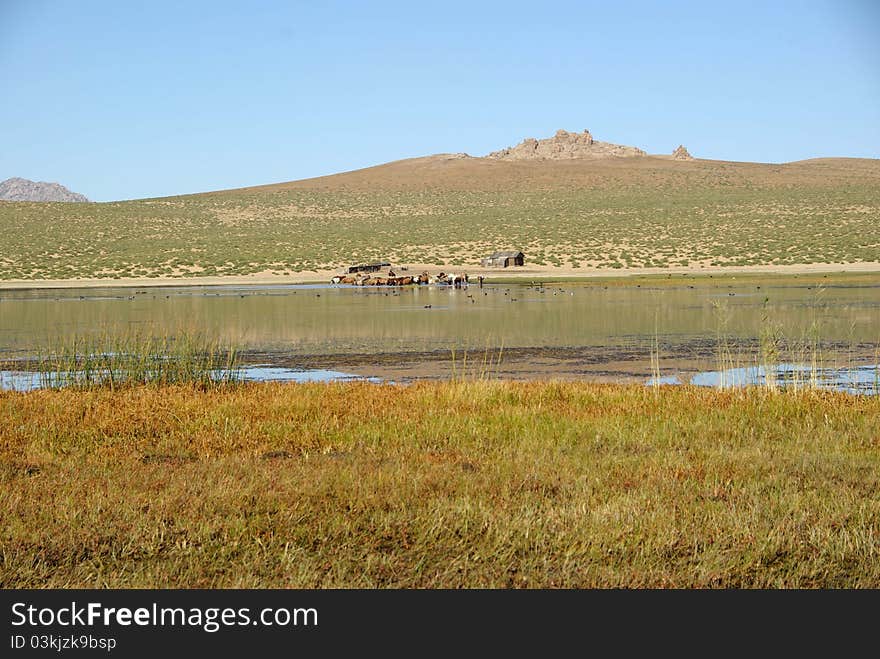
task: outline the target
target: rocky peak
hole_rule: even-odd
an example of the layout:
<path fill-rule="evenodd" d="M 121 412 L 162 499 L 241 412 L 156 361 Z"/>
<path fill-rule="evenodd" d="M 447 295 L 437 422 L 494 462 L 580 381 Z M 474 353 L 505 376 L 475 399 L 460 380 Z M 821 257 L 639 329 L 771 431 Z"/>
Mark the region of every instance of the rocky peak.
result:
<path fill-rule="evenodd" d="M 585 130 L 581 133 L 572 133 L 560 128 L 552 138 L 543 139 L 527 138 L 514 147 L 510 147 L 488 154 L 488 158 L 508 160 L 531 160 L 535 159 L 558 160 L 584 158 L 619 157 L 642 156 L 647 155 L 644 151 L 635 147 L 613 144 L 594 140 L 589 130 Z"/>
<path fill-rule="evenodd" d="M 672 153 L 672 157 L 677 160 L 694 160 L 693 157 L 683 145 L 679 145 Z"/>
<path fill-rule="evenodd" d="M 13 201 L 60 202 L 89 202 L 85 196 L 71 191 L 58 183 L 37 182 L 15 176 L 0 183 L 0 200 Z"/>

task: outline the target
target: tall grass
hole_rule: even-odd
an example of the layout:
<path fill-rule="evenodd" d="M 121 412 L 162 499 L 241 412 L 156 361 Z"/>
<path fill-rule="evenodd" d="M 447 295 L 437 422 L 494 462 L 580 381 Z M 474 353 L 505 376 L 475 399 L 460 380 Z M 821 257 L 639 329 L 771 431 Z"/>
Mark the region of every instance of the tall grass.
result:
<path fill-rule="evenodd" d="M 555 382 L 516 383 L 490 381 L 422 382 L 407 386 L 356 383 L 306 384 L 254 383 L 200 390 L 185 386 L 43 390 L 23 394 L 0 391 L 0 587 L 360 588 L 665 587 L 690 588 L 877 588 L 880 584 L 880 479 L 880 398 L 808 391 L 726 390 L 692 387 L 660 388 Z"/>
<path fill-rule="evenodd" d="M 660 363 L 660 350 L 658 328 L 658 320 L 656 312 L 655 315 L 655 326 L 650 356 L 651 360 L 651 373 L 652 377 L 651 381 L 655 389 L 659 388 L 661 380 Z"/>
<path fill-rule="evenodd" d="M 783 331 L 781 325 L 771 319 L 769 309 L 769 298 L 765 298 L 763 305 L 762 324 L 759 334 L 760 360 L 764 370 L 765 385 L 770 391 L 778 388 L 777 376 L 778 366 L 780 362 L 780 349 L 783 338 Z"/>
<path fill-rule="evenodd" d="M 758 344 L 753 354 L 748 349 L 735 351 L 736 342 L 727 331 L 732 315 L 726 303 L 712 303 L 716 313 L 715 352 L 715 364 L 718 374 L 717 388 L 721 389 L 745 385 L 760 386 L 773 392 L 784 388 L 796 390 L 828 389 L 834 378 L 854 378 L 859 367 L 852 338 L 844 353 L 838 350 L 829 351 L 828 342 L 823 337 L 821 316 L 817 314 L 824 289 L 819 287 L 809 324 L 801 333 L 792 335 L 770 311 L 769 298 L 764 299 L 761 323 L 756 332 Z M 880 393 L 876 382 L 863 388 L 868 393 Z M 736 381 L 735 372 L 743 368 L 746 382 Z M 877 365 L 880 349 L 880 341 L 873 352 L 873 363 Z M 654 352 L 652 348 L 652 372 L 660 372 L 654 364 Z M 865 366 L 871 355 L 862 354 L 862 361 Z M 747 377 L 750 371 L 754 378 Z"/>
<path fill-rule="evenodd" d="M 503 339 L 497 349 L 493 349 L 487 344 L 483 351 L 482 356 L 477 361 L 471 360 L 469 365 L 469 351 L 466 347 L 460 354 L 461 358 L 457 357 L 456 348 L 451 348 L 451 372 L 450 379 L 454 382 L 481 381 L 497 378 L 504 351 L 504 344 Z"/>
<path fill-rule="evenodd" d="M 731 344 L 731 339 L 728 333 L 731 316 L 731 312 L 729 306 L 725 303 L 715 301 L 712 305 L 715 316 L 716 324 L 715 332 L 716 342 L 716 359 L 719 375 L 718 389 L 723 389 L 731 383 L 726 383 L 726 373 L 736 367 L 734 360 Z"/>
<path fill-rule="evenodd" d="M 76 336 L 59 342 L 54 346 L 38 352 L 30 362 L 30 368 L 40 373 L 39 383 L 41 388 L 68 387 L 107 387 L 111 388 L 139 384 L 193 384 L 203 386 L 234 383 L 240 379 L 237 349 L 197 333 L 183 333 L 166 336 L 156 336 L 144 333 L 108 334 L 97 337 Z"/>

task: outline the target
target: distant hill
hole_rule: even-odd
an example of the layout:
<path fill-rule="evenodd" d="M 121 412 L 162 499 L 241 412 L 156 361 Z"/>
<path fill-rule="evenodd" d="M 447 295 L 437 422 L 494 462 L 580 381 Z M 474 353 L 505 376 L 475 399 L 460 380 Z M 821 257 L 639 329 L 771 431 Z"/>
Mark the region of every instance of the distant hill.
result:
<path fill-rule="evenodd" d="M 657 272 L 686 269 L 696 273 L 729 267 L 834 266 L 880 268 L 880 159 L 822 158 L 786 163 L 733 162 L 694 157 L 683 146 L 659 155 L 594 140 L 590 134 L 562 132 L 494 156 L 473 157 L 463 153 L 449 153 L 402 160 L 318 178 L 172 197 L 89 204 L 0 204 L 0 280 L 105 278 L 260 276 L 320 273 L 320 277 L 351 264 L 374 261 L 406 265 L 411 272 L 429 268 L 476 273 L 484 256 L 500 250 L 522 250 L 526 257 L 525 266 L 516 270 L 536 275 L 617 273 L 647 268 Z"/>
<path fill-rule="evenodd" d="M 56 202 L 90 202 L 85 196 L 74 192 L 56 182 L 37 182 L 15 176 L 0 183 L 0 200 L 9 201 Z"/>
<path fill-rule="evenodd" d="M 609 176 L 621 182 L 629 180 L 635 183 L 656 172 L 676 177 L 687 171 L 685 163 L 672 161 L 690 161 L 700 168 L 691 172 L 705 171 L 709 173 L 728 167 L 748 178 L 754 176 L 760 180 L 770 172 L 779 172 L 779 165 L 699 160 L 693 157 L 682 144 L 669 154 L 651 154 L 637 147 L 595 140 L 589 130 L 577 133 L 560 129 L 551 137 L 542 139 L 526 138 L 515 146 L 491 152 L 482 157 L 461 153 L 442 153 L 400 160 L 351 171 L 319 177 L 201 194 L 238 193 L 244 190 L 259 190 L 263 191 L 307 188 L 334 189 L 425 189 L 464 190 L 515 189 L 530 190 L 548 187 L 561 188 L 604 185 Z"/>

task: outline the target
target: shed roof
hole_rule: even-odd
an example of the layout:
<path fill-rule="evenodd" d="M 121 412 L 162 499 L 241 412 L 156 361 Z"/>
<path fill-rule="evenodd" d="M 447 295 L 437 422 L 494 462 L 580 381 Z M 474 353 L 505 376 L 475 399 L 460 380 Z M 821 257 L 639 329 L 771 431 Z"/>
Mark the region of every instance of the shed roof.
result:
<path fill-rule="evenodd" d="M 522 251 L 511 250 L 506 251 L 498 251 L 492 254 L 491 254 L 489 258 L 504 258 L 517 257 L 523 255 Z"/>

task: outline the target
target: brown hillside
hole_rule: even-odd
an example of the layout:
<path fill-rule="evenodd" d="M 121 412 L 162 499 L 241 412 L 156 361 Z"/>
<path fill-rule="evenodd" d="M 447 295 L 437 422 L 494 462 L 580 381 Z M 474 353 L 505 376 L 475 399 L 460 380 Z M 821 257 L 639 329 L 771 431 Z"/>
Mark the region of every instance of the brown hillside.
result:
<path fill-rule="evenodd" d="M 543 189 L 671 185 L 675 187 L 693 185 L 712 187 L 719 185 L 736 187 L 741 185 L 768 188 L 795 186 L 826 186 L 832 181 L 857 183 L 880 182 L 880 159 L 822 158 L 778 164 L 697 159 L 691 160 L 674 160 L 669 157 L 651 156 L 622 158 L 512 161 L 471 157 L 460 154 L 439 154 L 424 157 L 401 160 L 344 173 L 223 192 L 302 190 L 417 190 L 421 189 L 486 191 Z"/>
<path fill-rule="evenodd" d="M 335 175 L 241 189 L 174 197 L 102 204 L 41 205 L 18 202 L 0 204 L 0 234 L 6 238 L 0 261 L 0 280 L 179 277 L 292 276 L 301 273 L 332 273 L 350 263 L 380 260 L 423 268 L 476 268 L 487 253 L 514 248 L 525 252 L 531 273 L 567 275 L 677 269 L 698 272 L 711 268 L 805 267 L 880 268 L 880 160 L 827 158 L 781 164 L 675 159 L 671 154 L 575 158 L 565 149 L 558 158 L 519 159 L 470 157 L 465 154 L 444 154 L 408 159 Z M 575 148 L 585 147 L 583 138 L 559 140 Z"/>

